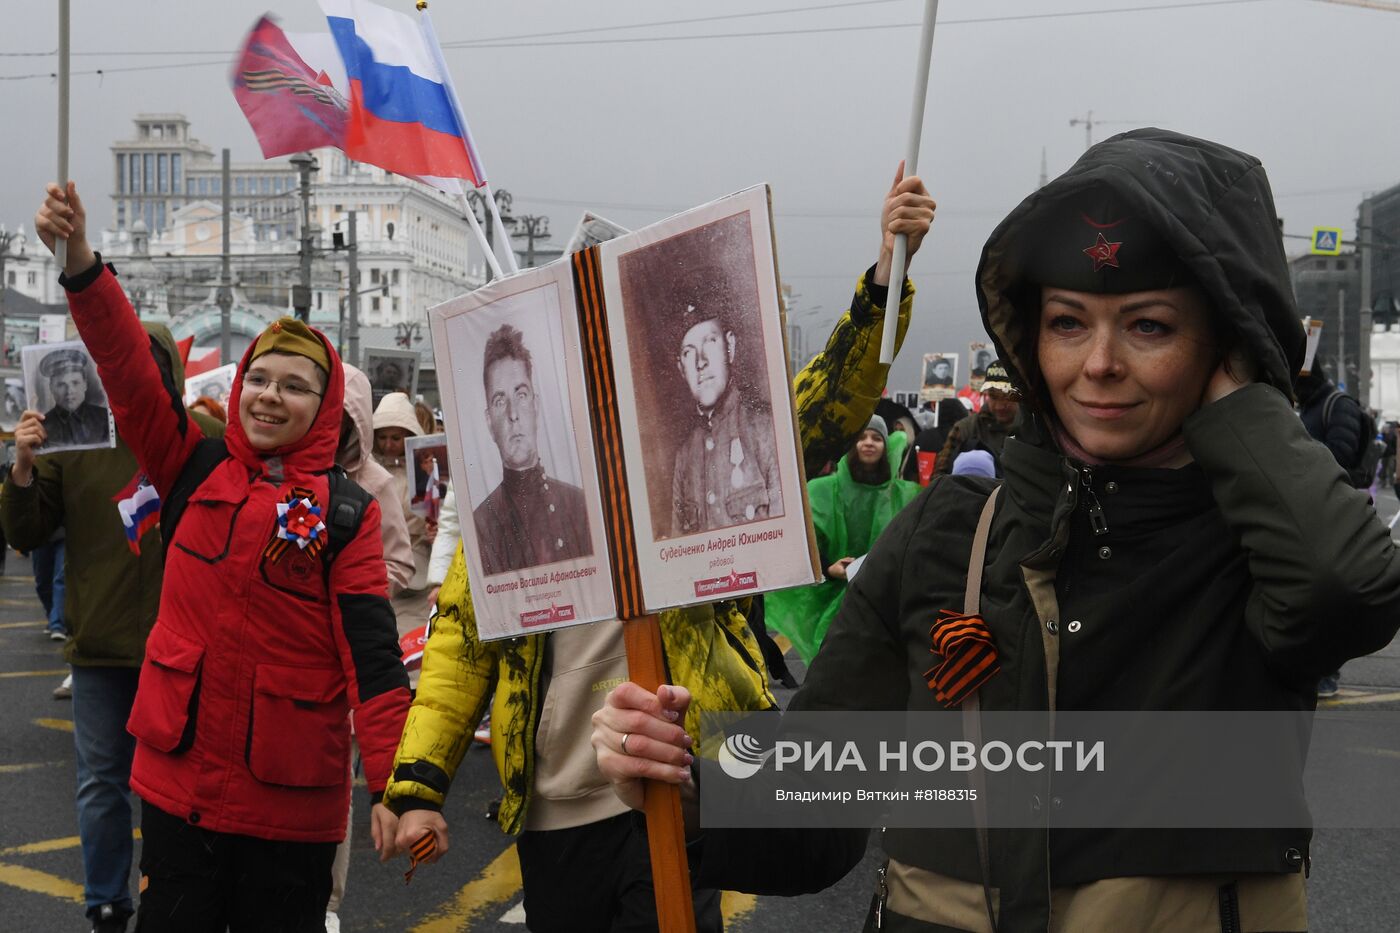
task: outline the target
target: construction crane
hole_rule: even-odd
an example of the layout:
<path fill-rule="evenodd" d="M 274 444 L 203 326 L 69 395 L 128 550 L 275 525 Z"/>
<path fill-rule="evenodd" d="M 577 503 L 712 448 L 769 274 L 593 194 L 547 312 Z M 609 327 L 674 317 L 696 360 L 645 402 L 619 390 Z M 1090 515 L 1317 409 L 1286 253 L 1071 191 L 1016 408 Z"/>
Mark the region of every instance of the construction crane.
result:
<path fill-rule="evenodd" d="M 1085 118 L 1073 118 L 1069 121 L 1069 125 L 1074 126 L 1082 125 L 1085 127 L 1086 149 L 1093 145 L 1093 127 L 1103 125 L 1123 125 L 1130 124 L 1136 126 L 1146 125 L 1147 121 L 1133 120 L 1096 120 L 1093 115 L 1093 111 L 1089 110 Z"/>

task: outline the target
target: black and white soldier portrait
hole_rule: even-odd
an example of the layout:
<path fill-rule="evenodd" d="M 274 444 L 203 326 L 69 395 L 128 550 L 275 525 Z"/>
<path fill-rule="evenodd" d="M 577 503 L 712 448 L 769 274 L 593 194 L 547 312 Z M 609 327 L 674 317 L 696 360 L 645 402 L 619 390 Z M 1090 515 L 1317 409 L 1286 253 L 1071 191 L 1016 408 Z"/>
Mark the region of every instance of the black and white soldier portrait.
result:
<path fill-rule="evenodd" d="M 373 406 L 377 407 L 383 396 L 396 392 L 402 392 L 412 399 L 416 398 L 417 384 L 418 355 L 415 351 L 389 348 L 366 348 L 363 352 L 363 370 L 370 381 Z"/>
<path fill-rule="evenodd" d="M 954 384 L 955 366 L 954 359 L 943 355 L 930 355 L 925 357 L 925 366 L 923 383 L 925 387 L 950 387 Z"/>
<path fill-rule="evenodd" d="M 505 322 L 489 334 L 481 364 L 486 402 L 484 417 L 491 438 L 499 454 L 502 480 L 472 512 L 484 574 L 494 574 L 592 555 L 592 546 L 583 490 L 547 473 L 540 457 L 541 407 L 535 376 L 534 359 L 521 330 Z"/>
<path fill-rule="evenodd" d="M 22 352 L 25 385 L 30 408 L 43 413 L 47 440 L 41 451 L 45 453 L 59 450 L 113 447 L 113 431 L 107 396 L 97 376 L 95 365 L 82 343 L 74 342 L 25 347 Z"/>

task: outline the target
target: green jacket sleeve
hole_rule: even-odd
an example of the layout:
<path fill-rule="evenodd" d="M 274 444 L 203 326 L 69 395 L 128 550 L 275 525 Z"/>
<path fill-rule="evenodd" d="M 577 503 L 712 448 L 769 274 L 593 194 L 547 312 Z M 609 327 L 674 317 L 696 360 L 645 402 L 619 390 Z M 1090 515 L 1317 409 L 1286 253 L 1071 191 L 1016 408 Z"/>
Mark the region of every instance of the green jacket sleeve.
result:
<path fill-rule="evenodd" d="M 423 654 L 418 689 L 409 712 L 384 797 L 384 803 L 396 812 L 421 808 L 440 809 L 456 771 L 472 739 L 472 732 L 484 714 L 495 684 L 497 664 L 495 649 L 478 638 L 462 549 L 460 544 L 439 594 L 438 607 Z"/>
<path fill-rule="evenodd" d="M 61 454 L 37 457 L 33 469 L 33 478 L 29 486 L 23 488 L 7 477 L 0 491 L 0 520 L 7 544 L 19 550 L 29 551 L 46 543 L 55 531 L 64 525 Z"/>
<path fill-rule="evenodd" d="M 807 477 L 816 477 L 827 462 L 838 459 L 869 420 L 886 387 L 889 365 L 878 362 L 885 312 L 885 289 L 870 284 L 873 267 L 860 277 L 850 308 L 840 317 L 823 350 L 796 375 L 794 386 L 799 431 Z M 902 343 L 910 321 L 914 290 L 913 284 L 906 278 L 899 313 L 896 340 L 896 354 Z"/>
<path fill-rule="evenodd" d="M 1255 383 L 1204 407 L 1187 420 L 1184 430 L 1189 449 L 1209 477 L 1216 502 L 1247 555 L 1253 586 L 1246 607 L 1246 624 L 1281 675 L 1312 679 L 1337 669 L 1343 661 L 1375 651 L 1390 643 L 1400 625 L 1400 555 L 1364 491 L 1352 488 L 1328 449 L 1310 438 L 1281 393 L 1268 386 Z"/>

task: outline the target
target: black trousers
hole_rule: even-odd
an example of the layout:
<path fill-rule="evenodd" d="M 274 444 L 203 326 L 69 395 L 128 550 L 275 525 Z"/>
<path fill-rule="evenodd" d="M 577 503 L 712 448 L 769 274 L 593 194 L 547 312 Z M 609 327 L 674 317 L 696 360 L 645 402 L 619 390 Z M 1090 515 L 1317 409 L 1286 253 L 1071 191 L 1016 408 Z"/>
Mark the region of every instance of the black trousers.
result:
<path fill-rule="evenodd" d="M 560 830 L 522 832 L 516 843 L 521 868 L 527 928 L 534 933 L 636 933 L 658 930 L 648 844 L 641 817 L 628 813 L 583 826 Z M 723 927 L 719 890 L 693 890 L 697 933 L 721 933 Z"/>
<path fill-rule="evenodd" d="M 143 801 L 141 822 L 142 838 L 140 865 L 142 881 L 136 927 L 137 933 L 305 933 L 324 933 L 325 913 L 332 886 L 331 868 L 337 844 L 276 841 L 205 830 Z"/>

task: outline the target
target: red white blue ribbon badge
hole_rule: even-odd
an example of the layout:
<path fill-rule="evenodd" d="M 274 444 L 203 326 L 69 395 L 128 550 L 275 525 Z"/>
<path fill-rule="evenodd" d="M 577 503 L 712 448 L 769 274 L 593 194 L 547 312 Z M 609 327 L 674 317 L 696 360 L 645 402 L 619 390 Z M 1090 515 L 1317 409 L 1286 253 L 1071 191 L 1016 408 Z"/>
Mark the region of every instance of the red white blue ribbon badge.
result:
<path fill-rule="evenodd" d="M 321 508 L 313 503 L 310 498 L 304 497 L 277 504 L 278 518 L 277 537 L 282 540 L 291 541 L 304 550 L 311 544 L 319 542 L 326 530 L 326 525 L 321 519 Z"/>

